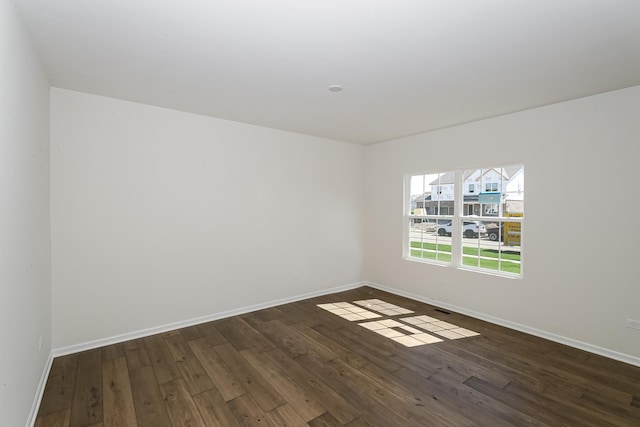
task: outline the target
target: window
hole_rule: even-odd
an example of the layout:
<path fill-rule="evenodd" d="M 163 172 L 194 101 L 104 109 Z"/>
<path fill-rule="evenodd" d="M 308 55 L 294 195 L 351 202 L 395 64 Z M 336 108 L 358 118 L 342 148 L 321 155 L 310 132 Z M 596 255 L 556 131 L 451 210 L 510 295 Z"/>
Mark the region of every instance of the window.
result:
<path fill-rule="evenodd" d="M 453 219 L 454 210 L 454 172 L 410 176 L 408 185 L 411 210 L 409 212 L 409 230 L 408 257 L 414 259 L 427 260 L 438 263 L 451 263 L 451 250 L 450 239 L 445 238 L 438 234 L 439 227 L 443 227 Z"/>
<path fill-rule="evenodd" d="M 458 268 L 470 269 L 500 275 L 518 277 L 522 276 L 522 235 L 524 219 L 524 165 L 514 165 L 409 176 L 407 181 L 408 197 L 411 202 L 407 217 L 409 226 L 406 236 L 405 259 L 449 265 Z M 468 193 L 464 194 L 462 183 L 470 180 L 483 182 L 486 191 L 474 194 L 475 184 L 468 184 Z M 414 209 L 419 205 L 423 209 Z"/>
<path fill-rule="evenodd" d="M 492 182 L 487 182 L 485 185 L 485 191 L 488 192 L 497 192 L 498 190 L 498 184 L 497 182 L 491 183 Z"/>
<path fill-rule="evenodd" d="M 453 207 L 446 206 L 443 206 L 439 207 L 435 207 L 434 210 L 434 214 L 437 215 L 442 215 L 444 216 L 453 214 Z"/>

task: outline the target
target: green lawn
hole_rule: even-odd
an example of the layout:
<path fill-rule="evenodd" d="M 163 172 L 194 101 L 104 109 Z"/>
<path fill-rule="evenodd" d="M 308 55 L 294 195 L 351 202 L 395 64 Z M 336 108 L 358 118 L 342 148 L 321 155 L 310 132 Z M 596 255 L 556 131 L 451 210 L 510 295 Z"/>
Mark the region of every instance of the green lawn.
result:
<path fill-rule="evenodd" d="M 450 252 L 442 252 L 438 253 L 434 251 L 423 251 L 411 249 L 411 256 L 421 258 L 427 259 L 436 260 L 436 254 L 438 254 L 437 261 L 447 262 L 451 262 L 451 256 Z"/>
<path fill-rule="evenodd" d="M 520 253 L 513 251 L 508 250 L 504 250 L 500 251 L 491 249 L 487 249 L 481 248 L 479 251 L 478 248 L 470 247 L 463 247 L 463 255 L 469 255 L 478 256 L 490 258 L 502 258 L 503 260 L 507 260 L 520 261 L 521 257 Z"/>
<path fill-rule="evenodd" d="M 426 243 L 422 243 L 422 247 L 423 249 L 432 250 L 439 250 L 443 252 L 451 252 L 451 245 L 443 244 Z M 421 246 L 420 242 L 411 242 L 411 247 L 414 248 L 420 248 Z"/>
<path fill-rule="evenodd" d="M 492 270 L 497 270 L 519 274 L 521 255 L 517 251 L 504 250 L 500 251 L 493 249 L 489 249 L 463 246 L 463 265 L 478 267 L 478 259 L 480 259 L 479 267 Z M 411 250 L 411 256 L 426 259 L 436 260 L 436 253 L 438 261 L 451 262 L 451 245 L 420 242 L 410 242 Z M 500 265 L 498 260 L 500 257 L 501 260 Z"/>

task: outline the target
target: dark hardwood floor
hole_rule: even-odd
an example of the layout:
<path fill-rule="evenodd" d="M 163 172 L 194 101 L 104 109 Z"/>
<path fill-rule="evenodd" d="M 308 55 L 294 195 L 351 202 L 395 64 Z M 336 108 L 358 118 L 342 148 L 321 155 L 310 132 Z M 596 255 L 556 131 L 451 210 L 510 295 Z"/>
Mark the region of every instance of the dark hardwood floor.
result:
<path fill-rule="evenodd" d="M 35 426 L 308 426 L 391 427 L 400 426 L 640 426 L 640 367 L 635 367 L 455 313 L 446 314 L 431 306 L 366 287 L 351 291 L 315 298 L 54 359 Z M 359 325 L 363 321 L 350 321 L 317 306 L 325 303 L 348 302 L 376 298 L 416 312 L 409 316 L 425 315 L 481 334 L 474 336 L 409 347 Z M 402 319 L 408 315 L 386 315 L 379 319 Z"/>

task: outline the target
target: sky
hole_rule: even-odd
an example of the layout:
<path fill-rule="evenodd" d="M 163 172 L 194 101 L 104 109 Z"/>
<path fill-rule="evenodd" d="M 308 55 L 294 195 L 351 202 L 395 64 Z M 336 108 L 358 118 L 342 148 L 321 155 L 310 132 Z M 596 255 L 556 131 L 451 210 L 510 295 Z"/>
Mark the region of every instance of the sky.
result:
<path fill-rule="evenodd" d="M 411 176 L 410 191 L 411 196 L 416 196 L 424 194 L 426 192 L 431 190 L 430 183 L 438 177 L 438 174 L 430 174 L 426 175 L 421 175 Z"/>

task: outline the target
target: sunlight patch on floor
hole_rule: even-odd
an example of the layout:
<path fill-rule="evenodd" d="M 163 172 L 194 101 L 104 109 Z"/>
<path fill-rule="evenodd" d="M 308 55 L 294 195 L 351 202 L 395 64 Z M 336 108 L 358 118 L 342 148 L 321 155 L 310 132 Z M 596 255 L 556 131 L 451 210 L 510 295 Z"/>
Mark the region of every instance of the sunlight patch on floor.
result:
<path fill-rule="evenodd" d="M 383 336 L 393 340 L 407 347 L 412 347 L 444 341 L 443 338 L 451 340 L 481 335 L 478 333 L 426 315 L 416 315 L 418 316 L 405 317 L 397 319 L 386 319 L 357 323 L 361 326 Z M 378 299 L 353 301 L 354 305 L 347 302 L 320 304 L 316 306 L 350 321 L 360 321 L 384 317 L 372 311 L 389 316 L 395 316 L 413 313 L 415 312 Z"/>
<path fill-rule="evenodd" d="M 319 307 L 343 318 L 350 321 L 357 321 L 383 317 L 381 315 L 372 312 L 365 309 L 346 302 L 337 302 L 339 303 L 321 304 L 316 305 Z"/>
<path fill-rule="evenodd" d="M 413 311 L 406 309 L 390 303 L 388 303 L 378 299 L 370 299 L 368 300 L 364 300 L 354 301 L 354 303 L 367 308 L 367 309 L 371 310 L 390 316 L 406 314 L 413 313 Z"/>

